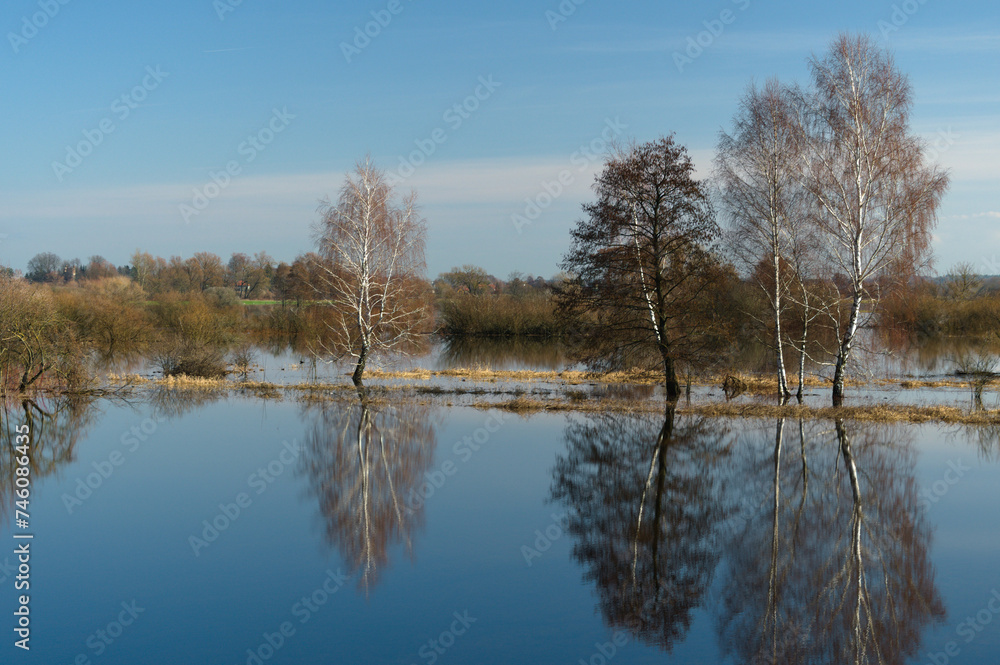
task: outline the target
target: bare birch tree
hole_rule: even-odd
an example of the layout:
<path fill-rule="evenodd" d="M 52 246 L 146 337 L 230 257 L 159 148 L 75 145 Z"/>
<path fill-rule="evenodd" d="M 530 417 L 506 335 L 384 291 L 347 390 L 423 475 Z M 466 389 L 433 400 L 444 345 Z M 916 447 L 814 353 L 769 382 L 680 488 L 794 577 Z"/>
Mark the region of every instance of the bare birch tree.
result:
<path fill-rule="evenodd" d="M 782 320 L 788 305 L 788 291 L 797 281 L 792 273 L 794 245 L 801 228 L 808 223 L 801 184 L 801 143 L 798 129 L 796 95 L 772 78 L 761 89 L 752 84 L 745 94 L 733 122 L 733 134 L 721 132 L 717 149 L 716 174 L 721 190 L 722 207 L 728 219 L 730 247 L 760 288 L 768 302 L 773 336 L 770 345 L 774 350 L 779 391 L 782 401 L 790 397 L 785 365 Z"/>
<path fill-rule="evenodd" d="M 327 350 L 335 356 L 357 358 L 352 381 L 361 386 L 366 363 L 372 353 L 398 348 L 413 337 L 426 316 L 426 282 L 423 278 L 426 223 L 418 214 L 415 193 L 399 198 L 382 170 L 367 159 L 356 165 L 355 171 L 346 177 L 337 202 L 324 202 L 320 209 L 322 216 L 315 233 L 320 260 L 313 261 L 318 283 L 312 285 L 336 312 L 333 323 L 329 324 L 334 334 Z"/>
<path fill-rule="evenodd" d="M 796 226 L 790 244 L 789 262 L 793 285 L 789 293 L 789 300 L 797 306 L 797 318 L 793 320 L 800 327 L 795 337 L 789 336 L 788 343 L 798 352 L 797 383 L 796 399 L 802 404 L 804 396 L 806 361 L 810 356 L 810 344 L 816 336 L 814 332 L 814 323 L 825 318 L 828 313 L 826 308 L 830 287 L 818 276 L 821 269 L 818 229 L 810 218 L 809 222 Z"/>
<path fill-rule="evenodd" d="M 827 57 L 810 61 L 815 89 L 811 102 L 812 111 L 807 129 L 808 157 L 807 189 L 815 202 L 825 253 L 833 273 L 843 275 L 848 289 L 842 296 L 849 306 L 847 319 L 835 321 L 839 335 L 832 395 L 835 407 L 843 403 L 845 373 L 866 304 L 865 319 L 875 313 L 881 288 L 912 274 L 929 257 L 931 232 L 936 222 L 936 211 L 949 182 L 947 174 L 925 163 L 922 142 L 910 133 L 909 116 L 914 98 L 908 78 L 897 70 L 891 54 L 875 45 L 869 37 L 842 35 L 835 40 Z"/>

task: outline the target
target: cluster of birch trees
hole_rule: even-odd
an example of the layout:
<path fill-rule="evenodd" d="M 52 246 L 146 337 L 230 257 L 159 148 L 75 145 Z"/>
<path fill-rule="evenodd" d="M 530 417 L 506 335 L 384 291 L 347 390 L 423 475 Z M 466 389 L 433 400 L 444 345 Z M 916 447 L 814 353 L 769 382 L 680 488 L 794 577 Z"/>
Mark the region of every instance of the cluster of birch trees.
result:
<path fill-rule="evenodd" d="M 753 277 L 768 300 L 780 393 L 786 400 L 791 394 L 786 372 L 785 348 L 798 350 L 799 396 L 801 400 L 809 324 L 821 316 L 836 330 L 838 344 L 829 354 L 833 359 L 833 404 L 842 404 L 846 369 L 861 326 L 877 312 L 880 296 L 891 287 L 913 277 L 930 259 L 930 241 L 939 203 L 948 186 L 948 174 L 925 162 L 923 143 L 909 128 L 913 94 L 908 78 L 897 69 L 891 55 L 867 37 L 842 35 L 835 41 L 826 57 L 811 59 L 812 85 L 808 90 L 771 80 L 761 86 L 751 85 L 744 96 L 730 132 L 721 134 L 716 159 L 716 170 L 732 251 Z M 800 313 L 796 338 L 787 334 L 782 325 L 790 306 Z"/>
<path fill-rule="evenodd" d="M 668 400 L 679 397 L 678 362 L 694 365 L 698 349 L 715 349 L 729 332 L 712 329 L 719 318 L 719 286 L 728 276 L 717 241 L 725 237 L 729 253 L 759 287 L 768 304 L 769 345 L 774 349 L 781 400 L 790 398 L 786 351 L 798 351 L 798 395 L 800 399 L 813 327 L 835 330 L 837 343 L 813 360 L 833 365 L 833 404 L 842 405 L 846 373 L 860 330 L 875 313 L 886 290 L 915 276 L 928 261 L 936 211 L 950 181 L 946 172 L 926 162 L 923 142 L 909 130 L 914 95 L 907 76 L 898 70 L 890 53 L 865 36 L 840 35 L 824 56 L 810 59 L 812 82 L 807 88 L 772 81 L 747 88 L 730 132 L 720 134 L 714 180 L 718 203 L 714 202 L 708 182 L 694 179 L 694 167 L 685 149 L 669 137 L 648 143 L 617 146 L 595 184 L 597 202 L 584 206 L 585 217 L 573 231 L 563 268 L 574 276 L 557 294 L 565 311 L 586 320 L 591 333 L 586 350 L 626 362 L 644 353 L 662 363 Z M 366 161 L 346 179 L 338 201 L 325 204 L 317 231 L 322 277 L 316 286 L 342 316 L 338 348 L 330 351 L 357 359 L 354 381 L 360 384 L 369 353 L 398 346 L 427 315 L 421 295 L 425 226 L 412 197 L 398 197 L 382 172 Z M 716 208 L 724 213 L 725 234 L 716 222 Z M 792 310 L 799 319 L 788 325 Z"/>

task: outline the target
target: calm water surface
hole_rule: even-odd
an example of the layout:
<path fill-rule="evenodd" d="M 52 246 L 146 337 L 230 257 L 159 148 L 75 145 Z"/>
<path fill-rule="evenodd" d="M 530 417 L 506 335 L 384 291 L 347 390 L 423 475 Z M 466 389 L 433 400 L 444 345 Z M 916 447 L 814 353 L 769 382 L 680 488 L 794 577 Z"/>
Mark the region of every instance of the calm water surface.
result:
<path fill-rule="evenodd" d="M 69 663 L 426 663 L 992 663 L 1000 660 L 1000 472 L 996 460 L 998 432 L 926 425 L 882 427 L 830 422 L 701 420 L 685 416 L 539 415 L 526 419 L 500 412 L 355 398 L 313 403 L 153 394 L 133 403 L 11 405 L 5 417 L 0 565 L 0 606 L 6 618 L 1 662 Z M 34 434 L 30 654 L 13 647 L 14 562 L 11 429 L 29 418 Z"/>

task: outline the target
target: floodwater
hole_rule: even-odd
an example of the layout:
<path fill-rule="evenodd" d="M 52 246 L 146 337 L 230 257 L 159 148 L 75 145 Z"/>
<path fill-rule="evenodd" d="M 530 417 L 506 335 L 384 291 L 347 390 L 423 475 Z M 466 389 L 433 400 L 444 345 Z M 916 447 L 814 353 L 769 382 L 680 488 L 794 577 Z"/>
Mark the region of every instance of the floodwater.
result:
<path fill-rule="evenodd" d="M 252 397 L 153 392 L 125 401 L 13 403 L 4 412 L 0 502 L 1 662 L 125 664 L 534 663 L 991 663 L 1000 660 L 1000 471 L 996 430 L 932 426 L 874 426 L 855 423 L 702 419 L 678 415 L 517 415 L 412 400 L 346 397 L 330 401 L 263 401 Z M 28 530 L 15 522 L 15 428 L 26 423 L 31 431 L 31 500 Z M 16 591 L 15 534 L 31 533 L 30 591 Z M 30 594 L 30 653 L 14 647 L 18 595 Z"/>

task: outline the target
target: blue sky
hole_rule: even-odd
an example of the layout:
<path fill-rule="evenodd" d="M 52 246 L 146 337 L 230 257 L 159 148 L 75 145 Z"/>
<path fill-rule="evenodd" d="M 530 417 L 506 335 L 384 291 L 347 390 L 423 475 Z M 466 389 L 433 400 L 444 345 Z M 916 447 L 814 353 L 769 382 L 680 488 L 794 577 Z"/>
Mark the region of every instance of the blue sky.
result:
<path fill-rule="evenodd" d="M 1000 273 L 1000 13 L 995 3 L 931 0 L 819 3 L 725 0 L 703 3 L 588 0 L 476 3 L 435 0 L 369 0 L 348 3 L 313 0 L 179 0 L 145 3 L 81 0 L 7 0 L 0 28 L 0 138 L 7 158 L 0 162 L 0 262 L 21 269 L 36 252 L 52 251 L 67 259 L 100 254 L 121 265 L 137 247 L 160 256 L 265 251 L 284 261 L 312 248 L 310 233 L 319 200 L 336 195 L 345 171 L 367 153 L 419 195 L 428 226 L 427 260 L 431 276 L 462 263 L 478 264 L 501 277 L 514 270 L 549 276 L 556 272 L 581 203 L 588 200 L 604 137 L 619 134 L 643 141 L 673 132 L 688 147 L 702 176 L 708 176 L 717 133 L 727 125 L 748 82 L 773 77 L 807 83 L 809 55 L 822 54 L 839 31 L 867 32 L 892 49 L 916 89 L 912 130 L 938 145 L 937 161 L 952 170 L 953 185 L 943 205 L 935 245 L 938 270 L 968 260 L 987 273 Z M 697 56 L 678 66 L 675 54 Z M 704 44 L 686 54 L 690 39 Z"/>

